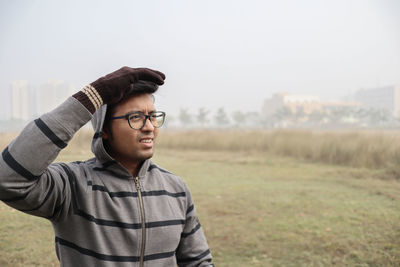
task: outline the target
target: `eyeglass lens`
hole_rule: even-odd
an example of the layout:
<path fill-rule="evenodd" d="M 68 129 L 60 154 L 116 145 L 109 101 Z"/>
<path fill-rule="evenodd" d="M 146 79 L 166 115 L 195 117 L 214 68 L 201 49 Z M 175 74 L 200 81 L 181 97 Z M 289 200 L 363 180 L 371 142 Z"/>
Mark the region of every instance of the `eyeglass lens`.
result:
<path fill-rule="evenodd" d="M 129 117 L 129 122 L 130 126 L 134 129 L 140 129 L 145 125 L 145 121 L 146 117 L 149 118 L 150 121 L 153 126 L 157 128 L 161 127 L 164 123 L 165 115 L 163 112 L 155 112 L 146 116 L 146 115 L 142 113 L 138 113 L 132 114 Z"/>

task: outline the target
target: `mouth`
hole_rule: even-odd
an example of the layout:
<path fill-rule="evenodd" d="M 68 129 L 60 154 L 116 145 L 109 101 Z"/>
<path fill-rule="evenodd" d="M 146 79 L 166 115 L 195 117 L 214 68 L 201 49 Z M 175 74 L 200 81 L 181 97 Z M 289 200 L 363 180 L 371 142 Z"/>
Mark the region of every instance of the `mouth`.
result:
<path fill-rule="evenodd" d="M 142 144 L 147 147 L 151 147 L 153 144 L 154 138 L 146 137 L 147 138 L 142 138 L 138 141 Z"/>

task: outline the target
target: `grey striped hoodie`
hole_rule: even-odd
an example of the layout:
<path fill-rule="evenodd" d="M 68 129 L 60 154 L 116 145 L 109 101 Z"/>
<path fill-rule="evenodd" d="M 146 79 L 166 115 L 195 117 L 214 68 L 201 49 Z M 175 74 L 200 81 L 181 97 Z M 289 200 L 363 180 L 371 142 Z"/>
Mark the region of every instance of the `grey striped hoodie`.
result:
<path fill-rule="evenodd" d="M 62 266 L 142 266 L 187 266 L 212 266 L 212 257 L 196 213 L 190 193 L 184 182 L 180 178 L 161 168 L 150 160 L 144 162 L 137 177 L 133 177 L 124 167 L 110 157 L 104 149 L 102 139 L 98 134 L 102 128 L 107 106 L 103 106 L 92 116 L 81 103 L 74 98 L 70 97 L 56 109 L 29 123 L 15 140 L 3 151 L 0 161 L 0 199 L 8 205 L 26 213 L 47 218 L 52 222 L 55 234 L 56 252 Z M 91 119 L 95 130 L 95 134 L 92 143 L 92 151 L 96 157 L 84 162 L 62 163 L 53 163 L 61 149 L 65 148 L 75 132 Z"/>

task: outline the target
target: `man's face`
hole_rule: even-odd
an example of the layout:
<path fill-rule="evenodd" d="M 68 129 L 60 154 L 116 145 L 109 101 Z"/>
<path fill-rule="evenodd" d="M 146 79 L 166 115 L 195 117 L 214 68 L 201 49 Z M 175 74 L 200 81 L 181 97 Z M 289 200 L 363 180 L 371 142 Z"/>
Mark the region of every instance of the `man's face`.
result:
<path fill-rule="evenodd" d="M 154 152 L 154 141 L 158 134 L 158 129 L 153 126 L 147 118 L 145 125 L 139 130 L 135 130 L 130 127 L 126 119 L 116 119 L 110 121 L 110 126 L 112 133 L 112 137 L 105 128 L 103 138 L 108 144 L 108 149 L 111 156 L 125 166 L 139 164 L 145 160 L 151 158 Z M 112 117 L 122 116 L 132 112 L 139 111 L 145 114 L 155 111 L 155 108 L 151 94 L 140 94 L 128 98 L 116 106 L 113 112 Z"/>

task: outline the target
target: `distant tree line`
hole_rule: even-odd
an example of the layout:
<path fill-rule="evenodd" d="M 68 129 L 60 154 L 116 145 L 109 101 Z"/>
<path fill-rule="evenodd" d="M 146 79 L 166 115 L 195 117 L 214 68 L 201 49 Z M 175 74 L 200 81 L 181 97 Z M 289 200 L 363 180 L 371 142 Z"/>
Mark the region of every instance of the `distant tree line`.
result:
<path fill-rule="evenodd" d="M 301 108 L 293 109 L 286 107 L 276 110 L 274 114 L 270 115 L 266 115 L 261 112 L 253 111 L 246 112 L 238 110 L 228 113 L 222 106 L 214 111 L 212 111 L 203 107 L 192 113 L 188 108 L 181 108 L 176 116 L 168 114 L 166 122 L 166 127 L 175 128 L 173 127 L 194 128 L 225 128 L 229 129 L 242 128 L 279 128 L 302 127 L 400 127 L 400 120 L 392 116 L 389 111 L 383 109 L 363 108 L 337 107 L 333 109 L 328 109 L 310 112 L 306 112 Z"/>
<path fill-rule="evenodd" d="M 213 112 L 211 110 L 204 108 L 200 108 L 195 112 L 191 112 L 186 108 L 181 108 L 176 116 L 168 114 L 166 121 L 166 127 L 173 127 L 196 128 L 222 128 L 255 127 L 260 120 L 258 112 L 249 112 L 235 111 L 229 114 L 222 106 Z"/>
<path fill-rule="evenodd" d="M 294 111 L 289 108 L 284 107 L 284 108 L 277 110 L 272 116 L 264 117 L 264 125 L 274 127 L 308 126 L 315 127 L 327 126 L 328 127 L 365 127 L 400 126 L 400 122 L 398 118 L 394 118 L 387 109 L 340 107 L 338 107 L 329 109 L 317 110 L 307 113 L 301 108 L 298 108 Z"/>

